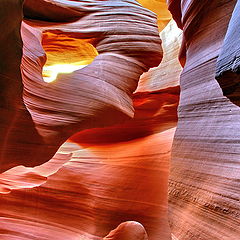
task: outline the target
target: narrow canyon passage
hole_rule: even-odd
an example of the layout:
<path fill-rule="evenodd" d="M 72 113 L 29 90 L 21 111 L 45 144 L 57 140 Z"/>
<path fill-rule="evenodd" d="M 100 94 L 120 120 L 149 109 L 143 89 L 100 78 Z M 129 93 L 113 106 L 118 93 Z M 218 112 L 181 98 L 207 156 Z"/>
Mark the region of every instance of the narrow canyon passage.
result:
<path fill-rule="evenodd" d="M 82 0 L 0 0 L 0 24 L 2 32 L 0 39 L 0 83 L 1 87 L 0 156 L 0 240 L 151 240 L 240 240 L 239 226 L 240 222 L 239 164 L 240 160 L 239 58 L 240 26 L 239 11 L 240 1 L 220 0 L 205 1 L 191 0 Z"/>

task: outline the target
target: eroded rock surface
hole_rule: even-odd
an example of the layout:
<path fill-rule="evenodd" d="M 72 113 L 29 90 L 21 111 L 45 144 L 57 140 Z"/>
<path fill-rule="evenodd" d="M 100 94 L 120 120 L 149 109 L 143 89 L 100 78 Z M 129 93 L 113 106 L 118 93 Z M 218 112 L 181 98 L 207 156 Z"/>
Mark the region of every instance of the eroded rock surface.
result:
<path fill-rule="evenodd" d="M 57 165 L 59 161 L 68 160 L 58 172 L 48 177 L 47 181 L 39 187 L 32 188 L 23 184 L 20 189 L 13 190 L 9 193 L 1 196 L 1 237 L 6 235 L 11 239 L 17 238 L 28 239 L 33 235 L 38 239 L 65 239 L 67 235 L 69 239 L 83 238 L 90 239 L 101 239 L 123 222 L 128 221 L 137 221 L 143 225 L 150 239 L 170 239 L 170 231 L 167 216 L 167 196 L 168 174 L 171 145 L 175 128 L 136 140 L 100 145 L 93 144 L 87 148 L 83 148 L 73 143 L 66 143 L 58 152 L 63 156 L 60 160 L 56 157 L 49 162 L 47 167 L 43 165 L 38 169 L 32 170 L 40 175 L 49 174 L 49 170 Z M 69 162 L 70 151 L 72 155 Z M 22 229 L 25 229 L 23 237 Z"/>
<path fill-rule="evenodd" d="M 183 29 L 183 44 L 180 59 L 184 67 L 180 80 L 180 86 L 181 90 L 178 116 L 179 120 L 173 145 L 169 190 L 170 220 L 171 229 L 177 239 L 187 240 L 194 239 L 235 240 L 239 239 L 239 213 L 240 209 L 239 198 L 239 187 L 240 133 L 240 108 L 223 95 L 222 89 L 215 78 L 216 64 L 218 56 L 224 46 L 223 42 L 236 1 L 197 1 L 193 0 L 185 1 L 169 1 L 169 6 L 174 18 Z M 234 47 L 239 48 L 239 39 L 234 39 L 238 42 Z M 234 76 L 231 81 L 235 81 Z"/>
<path fill-rule="evenodd" d="M 130 222 L 121 223 L 117 228 L 113 230 L 104 238 L 102 239 L 107 240 L 107 239 L 111 240 L 132 240 L 130 239 L 148 240 L 147 234 L 143 226 L 140 224 L 136 222 L 131 221 L 133 222 L 128 221 Z"/>
<path fill-rule="evenodd" d="M 90 5 L 86 2 L 72 1 L 39 1 L 39 16 L 36 16 L 32 1 L 26 1 L 27 16 L 36 20 L 30 20 L 22 24 L 23 56 L 21 68 L 24 87 L 23 91 L 24 105 L 20 108 L 12 107 L 17 114 L 9 128 L 3 124 L 3 131 L 7 131 L 7 135 L 4 139 L 4 145 L 1 151 L 1 165 L 2 171 L 14 165 L 36 166 L 49 160 L 54 154 L 62 143 L 66 141 L 71 135 L 81 130 L 96 127 L 102 127 L 126 120 L 133 117 L 133 109 L 131 95 L 136 88 L 140 75 L 151 67 L 157 66 L 162 58 L 162 53 L 155 15 L 134 1 L 96 1 Z M 42 76 L 42 68 L 46 61 L 46 57 L 41 42 L 43 30 L 78 39 L 87 39 L 95 47 L 99 54 L 92 63 L 84 68 L 67 75 L 60 75 L 57 80 L 51 84 L 45 83 Z M 60 10 L 74 12 L 78 15 L 78 20 L 70 23 L 52 23 L 46 15 L 50 16 L 56 5 L 56 15 Z M 19 20 L 15 27 L 19 35 L 21 18 L 21 4 L 17 4 Z M 19 87 L 19 99 L 21 99 L 21 76 L 17 76 Z M 49 12 L 41 12 L 45 8 L 51 8 Z M 19 52 L 18 61 L 21 57 L 21 46 Z M 9 97 L 4 95 L 3 103 Z M 19 65 L 14 66 L 19 73 Z"/>
<path fill-rule="evenodd" d="M 1 224 L 0 239 L 57 239 L 125 239 L 150 239 L 169 240 L 171 236 L 167 217 L 167 192 L 169 163 L 171 146 L 177 120 L 176 109 L 178 104 L 179 90 L 177 84 L 146 90 L 132 94 L 135 90 L 141 74 L 150 68 L 159 65 L 162 55 L 156 15 L 145 9 L 135 1 L 91 1 L 91 5 L 85 1 L 37 1 L 26 0 L 23 6 L 25 17 L 21 30 L 23 43 L 22 72 L 18 79 L 20 84 L 19 98 L 23 107 L 16 110 L 19 115 L 14 120 L 3 149 L 2 171 L 10 167 L 8 163 L 27 166 L 17 166 L 1 174 L 1 201 Z M 55 82 L 49 83 L 43 82 L 42 69 L 48 56 L 48 65 L 58 63 L 58 50 L 61 61 L 71 63 L 78 61 L 77 46 L 81 43 L 86 49 L 86 56 L 82 50 L 78 55 L 94 62 L 85 67 L 68 74 L 59 74 Z M 75 132 L 70 142 L 66 142 L 52 158 L 52 156 L 63 142 Z M 56 44 L 57 38 L 61 41 L 60 45 Z M 17 5 L 20 13 L 22 5 Z M 118 125 L 106 128 L 113 123 Z M 20 61 L 16 68 L 20 70 Z M 170 21 L 165 19 L 163 25 Z M 16 28 L 20 34 L 19 24 Z"/>
<path fill-rule="evenodd" d="M 216 69 L 216 77 L 223 91 L 224 95 L 228 97 L 234 104 L 240 106 L 240 44 L 239 46 L 240 33 L 238 30 L 240 27 L 240 1 L 237 1 L 236 5 L 233 12 L 223 44 L 220 54 L 218 58 Z"/>
<path fill-rule="evenodd" d="M 240 113 L 238 100 L 238 69 L 239 31 L 235 31 L 239 24 L 239 1 L 169 0 L 168 5 L 176 23 L 184 32 L 176 31 L 176 26 L 166 9 L 165 1 L 125 0 L 109 1 L 29 0 L 7 0 L 2 0 L 0 8 L 1 28 L 4 33 L 0 38 L 1 48 L 0 61 L 1 87 L 1 117 L 0 129 L 1 171 L 8 170 L 0 174 L 0 207 L 1 215 L 0 238 L 4 240 L 52 239 L 61 240 L 69 239 L 156 240 L 239 240 L 239 165 Z M 60 69 L 52 83 L 44 82 L 44 67 L 64 64 L 79 66 L 72 73 L 62 74 Z M 162 52 L 157 24 L 160 29 L 167 26 L 161 33 L 164 56 L 161 65 Z M 179 120 L 171 153 L 173 137 L 178 116 Z M 142 7 L 138 2 L 154 11 L 158 16 Z M 180 64 L 184 66 L 179 85 Z M 171 169 L 169 178 L 169 161 L 172 154 Z M 180 105 L 177 111 L 180 88 Z M 169 193 L 169 216 L 167 191 Z"/>

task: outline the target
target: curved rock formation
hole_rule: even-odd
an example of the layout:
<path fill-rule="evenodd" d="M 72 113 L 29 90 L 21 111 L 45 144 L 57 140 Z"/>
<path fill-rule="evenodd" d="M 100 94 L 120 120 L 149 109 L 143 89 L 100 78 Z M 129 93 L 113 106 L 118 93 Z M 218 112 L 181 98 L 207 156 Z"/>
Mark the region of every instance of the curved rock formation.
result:
<path fill-rule="evenodd" d="M 240 28 L 240 14 L 239 16 L 240 8 L 240 1 L 237 1 L 236 5 L 233 12 L 228 28 L 220 54 L 218 58 L 216 69 L 216 77 L 223 91 L 224 95 L 228 97 L 234 104 L 240 106 L 240 66 L 240 47 L 239 43 L 240 35 L 239 31 L 235 30 Z"/>
<path fill-rule="evenodd" d="M 181 1 L 175 0 L 169 2 L 169 7 L 179 26 L 183 27 L 183 45 L 180 59 L 185 65 L 181 75 L 180 84 L 181 89 L 179 110 L 178 114 L 179 120 L 173 144 L 169 191 L 170 217 L 170 224 L 173 233 L 177 239 L 187 240 L 194 239 L 235 240 L 239 239 L 239 206 L 239 164 L 240 148 L 239 144 L 240 134 L 239 128 L 240 116 L 240 109 L 223 96 L 222 90 L 215 78 L 216 64 L 234 7 L 236 1 L 199 1 L 195 0 Z M 235 39 L 237 43 L 236 47 L 239 47 L 239 40 Z M 235 82 L 234 77 L 230 81 Z"/>
<path fill-rule="evenodd" d="M 106 239 L 113 240 L 133 240 L 137 239 L 142 240 L 148 240 L 147 234 L 143 226 L 140 224 L 136 222 L 129 222 L 131 221 L 123 223 L 122 223 L 115 229 L 108 234 L 108 236 L 104 237 L 103 240 L 108 240 Z"/>
<path fill-rule="evenodd" d="M 18 109 L 18 116 L 13 122 L 10 131 L 4 141 L 4 146 L 1 151 L 1 165 L 2 171 L 15 165 L 36 166 L 49 160 L 54 154 L 61 144 L 77 131 L 90 128 L 110 125 L 133 117 L 133 110 L 131 98 L 132 92 L 136 89 L 138 80 L 141 74 L 150 68 L 159 64 L 162 54 L 155 15 L 142 7 L 134 1 L 123 1 L 109 2 L 95 0 L 90 7 L 88 3 L 76 1 L 40 1 L 39 15 L 40 20 L 44 17 L 49 20 L 47 15 L 52 13 L 56 4 L 56 14 L 62 9 L 74 10 L 78 15 L 79 20 L 70 23 L 58 24 L 50 22 L 28 21 L 22 24 L 23 56 L 21 68 L 24 87 L 23 92 L 24 103 L 27 109 Z M 41 38 L 43 30 L 77 39 L 88 39 L 96 48 L 99 54 L 91 64 L 68 75 L 60 75 L 54 83 L 48 84 L 43 81 L 42 74 L 42 68 L 46 60 L 45 53 L 41 45 Z M 36 8 L 32 13 L 33 1 L 26 1 L 26 6 L 29 18 L 36 18 Z M 51 11 L 46 13 L 42 17 L 42 8 L 49 7 L 50 2 L 52 4 Z M 15 127 L 19 125 L 23 126 L 20 131 Z M 21 16 L 21 6 L 19 5 L 19 16 Z M 21 85 L 20 75 L 18 78 Z M 19 21 L 17 27 L 19 32 Z"/>
<path fill-rule="evenodd" d="M 1 93 L 0 98 L 1 106 L 0 111 L 1 111 L 0 134 L 0 162 L 2 167 L 3 155 L 2 149 L 6 149 L 6 142 L 11 130 L 14 126 L 15 119 L 17 118 L 17 109 L 22 107 L 22 85 L 20 67 L 21 60 L 22 54 L 22 43 L 20 33 L 20 27 L 22 19 L 22 1 L 6 1 L 1 1 L 0 16 L 0 20 L 1 29 L 3 33 L 0 39 L 0 44 L 2 48 L 0 58 L 1 58 L 0 65 L 0 75 Z"/>
<path fill-rule="evenodd" d="M 179 86 L 174 87 L 166 88 L 157 91 L 141 92 L 136 92 L 133 96 L 133 101 L 135 112 L 134 118 L 124 123 L 105 128 L 97 128 L 81 131 L 72 136 L 70 140 L 83 146 L 104 144 L 109 143 L 122 142 L 140 138 L 143 137 L 167 130 L 176 126 L 177 120 L 177 110 L 179 98 Z"/>
<path fill-rule="evenodd" d="M 21 238 L 27 240 L 33 235 L 37 238 L 46 240 L 55 238 L 56 231 L 64 233 L 56 235 L 56 239 L 64 239 L 67 233 L 70 240 L 79 237 L 90 239 L 101 239 L 122 222 L 129 221 L 136 221 L 141 223 L 145 228 L 150 239 L 170 240 L 170 231 L 167 219 L 167 188 L 169 161 L 174 129 L 169 130 L 146 137 L 135 140 L 112 144 L 94 145 L 84 148 L 72 143 L 65 143 L 58 152 L 62 155 L 62 163 L 65 155 L 69 159 L 68 153 L 72 152 L 71 160 L 66 163 L 57 173 L 48 177 L 48 181 L 41 186 L 29 189 L 17 189 L 8 194 L 1 196 L 1 237 L 7 235 L 11 239 Z M 35 168 L 34 171 L 40 175 L 49 174 L 49 170 L 58 164 L 59 158 L 55 158 L 50 161 L 47 166 L 42 165 L 39 169 Z M 21 229 L 25 229 L 24 236 Z"/>
<path fill-rule="evenodd" d="M 171 20 L 163 0 L 119 0 L 113 1 L 93 0 L 89 1 L 61 0 L 21 0 L 2 0 L 0 8 L 1 28 L 4 34 L 0 37 L 1 110 L 0 135 L 1 170 L 0 179 L 0 239 L 7 240 L 51 239 L 62 240 L 90 239 L 135 240 L 238 240 L 240 235 L 239 228 L 239 179 L 240 133 L 239 84 L 239 33 L 237 29 L 239 22 L 239 1 L 219 0 L 168 0 L 168 5 L 176 24 Z M 160 65 L 162 54 L 158 29 L 165 27 L 161 35 L 164 56 Z M 153 10 L 156 14 L 142 7 L 138 2 Z M 176 23 L 183 31 L 177 30 Z M 176 134 L 175 127 L 179 118 Z M 179 92 L 180 104 L 178 108 Z"/>
<path fill-rule="evenodd" d="M 142 73 L 160 62 L 162 53 L 155 15 L 141 7 L 136 1 L 91 1 L 95 4 L 88 7 L 87 2 L 71 1 L 38 1 L 38 8 L 33 7 L 34 2 L 26 0 L 24 10 L 26 19 L 22 24 L 23 51 L 22 66 L 22 76 L 24 85 L 23 96 L 26 109 L 20 109 L 3 149 L 5 167 L 1 165 L 2 169 L 10 167 L 5 163 L 24 164 L 29 167 L 17 166 L 1 174 L 1 199 L 1 239 L 86 239 L 120 239 L 124 237 L 129 240 L 141 237 L 146 240 L 146 231 L 150 240 L 170 240 L 170 231 L 167 218 L 167 187 L 170 151 L 177 118 L 176 114 L 179 92 L 178 86 L 169 86 L 132 94 Z M 87 58 L 95 57 L 94 61 L 86 67 L 69 74 L 59 74 L 55 82 L 47 83 L 43 81 L 42 68 L 46 61 L 46 53 L 50 60 L 46 63 L 50 65 L 59 62 L 78 61 L 77 46 L 80 42 L 84 47 L 88 47 Z M 69 142 L 65 143 L 51 160 L 45 163 L 68 136 L 85 128 L 92 128 L 80 132 L 71 139 L 79 145 Z M 66 57 L 61 53 L 57 57 L 54 38 L 61 40 L 61 45 L 57 45 L 58 50 L 63 49 L 65 40 Z M 119 123 L 116 127 L 99 128 L 113 123 Z M 136 112 L 133 120 L 132 98 Z M 44 11 L 44 7 L 48 7 L 50 12 Z M 88 54 L 91 48 L 95 54 Z M 130 121 L 121 124 L 122 119 Z M 82 57 L 87 56 L 81 51 Z M 115 231 L 109 232 L 119 226 Z M 62 18 L 66 13 L 66 19 Z M 102 141 L 103 135 L 106 140 Z"/>
<path fill-rule="evenodd" d="M 178 59 L 179 50 L 182 42 L 182 32 L 177 26 L 174 20 L 171 20 L 165 28 L 160 32 L 160 36 L 162 40 L 162 46 L 164 54 L 161 62 L 159 66 L 152 68 L 147 72 L 142 75 L 138 84 L 137 90 L 135 91 L 139 92 L 152 91 L 162 89 L 166 89 L 175 86 L 179 86 L 179 80 L 182 69 Z"/>

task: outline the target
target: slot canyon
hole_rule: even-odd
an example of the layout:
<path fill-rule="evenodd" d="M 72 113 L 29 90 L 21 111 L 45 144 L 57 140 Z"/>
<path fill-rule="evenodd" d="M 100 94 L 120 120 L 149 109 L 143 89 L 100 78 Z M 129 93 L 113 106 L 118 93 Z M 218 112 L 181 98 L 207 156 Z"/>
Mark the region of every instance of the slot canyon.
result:
<path fill-rule="evenodd" d="M 240 240 L 240 0 L 0 0 L 0 120 L 0 240 Z"/>

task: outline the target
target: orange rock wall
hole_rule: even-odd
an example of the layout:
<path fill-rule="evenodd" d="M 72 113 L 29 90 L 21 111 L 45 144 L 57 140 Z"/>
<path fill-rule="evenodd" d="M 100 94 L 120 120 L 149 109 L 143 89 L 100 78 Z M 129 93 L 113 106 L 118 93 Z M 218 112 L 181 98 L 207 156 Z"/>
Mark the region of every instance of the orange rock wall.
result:
<path fill-rule="evenodd" d="M 2 0 L 0 8 L 0 25 L 3 33 L 0 39 L 0 82 L 1 86 L 0 157 L 0 240 L 52 239 L 61 240 L 70 239 L 137 240 L 239 240 L 239 223 L 239 125 L 240 119 L 238 85 L 239 80 L 238 67 L 238 31 L 234 31 L 239 25 L 239 1 L 175 0 L 167 1 L 175 23 L 167 10 L 165 1 L 151 0 L 84 1 L 56 0 L 10 0 Z M 44 82 L 44 67 L 58 65 L 72 64 L 80 68 L 64 74 L 60 70 L 53 82 Z M 138 2 L 155 13 L 144 8 Z"/>
<path fill-rule="evenodd" d="M 0 201 L 1 223 L 0 239 L 11 239 L 102 239 L 123 240 L 148 239 L 170 240 L 171 236 L 168 220 L 167 192 L 171 146 L 177 120 L 176 111 L 179 99 L 178 72 L 174 76 L 174 84 L 160 84 L 155 88 L 147 87 L 147 83 L 142 83 L 143 88 L 134 93 L 141 74 L 150 68 L 157 66 L 162 58 L 162 54 L 156 16 L 133 1 L 118 1 L 108 4 L 103 1 L 95 1 L 91 8 L 82 2 L 70 1 L 40 1 L 36 3 L 30 0 L 26 0 L 23 7 L 25 19 L 22 24 L 21 33 L 23 42 L 22 73 L 18 80 L 23 82 L 23 88 L 19 95 L 24 101 L 26 108 L 20 109 L 4 148 L 1 167 L 3 171 L 9 168 L 9 164 L 18 165 L 0 174 L 0 185 L 1 197 Z M 53 83 L 43 82 L 42 68 L 46 61 L 48 65 L 60 62 L 71 63 L 84 59 L 96 58 L 91 64 L 84 68 L 68 74 L 60 74 Z M 177 59 L 176 48 L 169 56 Z M 73 134 L 52 158 L 59 146 L 68 139 Z M 167 45 L 167 33 L 162 39 Z M 170 20 L 163 19 L 163 26 Z M 20 69 L 20 64 L 15 68 Z"/>

